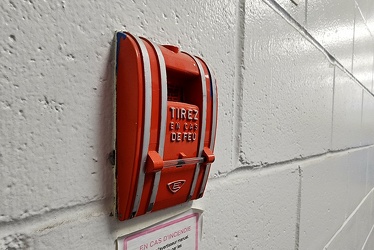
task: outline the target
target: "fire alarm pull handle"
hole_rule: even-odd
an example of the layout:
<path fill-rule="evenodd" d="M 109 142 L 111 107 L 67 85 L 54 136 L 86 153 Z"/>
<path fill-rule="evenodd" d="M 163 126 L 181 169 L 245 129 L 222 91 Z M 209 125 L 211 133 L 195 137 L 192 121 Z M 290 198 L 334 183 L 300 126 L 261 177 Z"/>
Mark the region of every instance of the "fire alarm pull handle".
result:
<path fill-rule="evenodd" d="M 175 167 L 173 166 L 180 167 L 184 165 L 194 164 L 198 163 L 202 163 L 205 161 L 204 157 L 195 157 L 191 158 L 187 158 L 179 159 L 164 161 L 164 168 L 171 167 Z"/>
<path fill-rule="evenodd" d="M 206 147 L 204 147 L 203 152 L 201 157 L 183 158 L 163 161 L 159 154 L 157 152 L 153 151 L 149 151 L 147 160 L 146 165 L 146 172 L 148 173 L 161 171 L 164 168 L 177 167 L 181 167 L 185 165 L 196 164 L 198 163 L 209 164 L 213 163 L 215 159 L 214 155 L 210 149 Z"/>

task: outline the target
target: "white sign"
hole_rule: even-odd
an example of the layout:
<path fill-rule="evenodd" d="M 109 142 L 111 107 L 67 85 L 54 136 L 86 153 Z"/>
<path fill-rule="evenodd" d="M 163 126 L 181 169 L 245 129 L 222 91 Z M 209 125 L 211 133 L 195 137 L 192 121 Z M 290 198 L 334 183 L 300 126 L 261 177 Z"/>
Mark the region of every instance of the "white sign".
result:
<path fill-rule="evenodd" d="M 201 227 L 200 218 L 200 213 L 195 211 L 190 211 L 181 215 L 160 223 L 126 236 L 117 239 L 118 250 L 199 250 L 200 232 Z"/>

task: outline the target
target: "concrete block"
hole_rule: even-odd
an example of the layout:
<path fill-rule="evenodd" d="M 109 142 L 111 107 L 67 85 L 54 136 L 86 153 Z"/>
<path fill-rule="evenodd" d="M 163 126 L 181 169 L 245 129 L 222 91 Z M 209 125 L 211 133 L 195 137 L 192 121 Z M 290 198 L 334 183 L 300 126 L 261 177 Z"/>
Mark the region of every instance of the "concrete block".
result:
<path fill-rule="evenodd" d="M 357 209 L 353 215 L 341 226 L 343 226 L 336 234 L 326 246 L 326 250 L 339 250 L 362 249 L 365 243 L 367 237 L 371 231 L 372 223 L 368 223 L 368 217 L 370 217 L 373 193 L 371 192 Z"/>
<path fill-rule="evenodd" d="M 301 165 L 302 173 L 302 182 L 300 228 L 300 249 L 321 249 L 327 244 L 333 244 L 327 249 L 360 249 L 351 246 L 363 243 L 362 234 L 367 235 L 373 222 L 373 216 L 371 213 L 372 200 L 373 192 L 366 198 L 367 192 L 365 191 L 366 169 L 366 149 L 361 149 L 336 154 Z M 329 242 L 344 223 L 347 223 L 338 238 L 343 238 L 333 243 Z M 354 214 L 353 220 L 349 218 L 363 199 L 365 199 L 365 201 Z M 354 241 L 346 245 L 344 238 Z M 337 248 L 331 246 L 338 246 Z M 344 246 L 344 248 L 338 248 Z"/>
<path fill-rule="evenodd" d="M 347 198 L 349 174 L 349 164 L 347 164 L 351 154 L 341 153 L 325 157 L 321 157 L 321 159 L 313 160 L 307 163 L 301 165 L 302 175 L 302 180 L 300 226 L 300 238 L 299 249 L 322 249 L 345 221 L 345 208 L 347 205 Z"/>
<path fill-rule="evenodd" d="M 307 12 L 307 28 L 313 37 L 335 57 L 347 70 L 352 71 L 353 42 L 354 28 L 355 0 L 319 0 L 317 1 L 308 1 Z"/>
<path fill-rule="evenodd" d="M 369 250 L 374 249 L 374 195 L 372 195 L 371 206 L 371 210 L 368 222 L 367 223 L 372 225 L 371 230 L 367 236 L 366 242 L 365 243 L 363 247 L 363 250 Z"/>
<path fill-rule="evenodd" d="M 363 91 L 363 105 L 362 116 L 361 133 L 362 131 L 361 138 L 361 144 L 364 145 L 370 145 L 374 144 L 374 98 L 371 94 L 366 91 Z"/>
<path fill-rule="evenodd" d="M 373 43 L 374 45 L 374 40 L 358 8 L 355 8 L 355 23 L 354 44 L 353 65 L 352 72 L 355 77 L 367 88 L 371 90 L 373 79 L 373 60 L 374 50 Z"/>
<path fill-rule="evenodd" d="M 374 192 L 371 192 L 369 196 L 364 200 L 362 204 L 358 210 L 356 215 L 355 218 L 357 225 L 356 238 L 357 236 L 357 244 L 361 246 L 363 246 L 367 238 L 370 233 L 371 229 L 374 224 L 373 222 L 373 218 L 372 201 L 374 197 Z"/>
<path fill-rule="evenodd" d="M 232 135 L 226 131 L 232 131 L 233 87 L 236 57 L 235 46 L 237 15 L 237 5 L 235 1 L 204 1 L 182 2 L 177 4 L 173 1 L 164 0 L 160 2 L 98 2 L 94 4 L 87 2 L 52 2 L 47 4 L 40 2 L 0 2 L 2 38 L 0 42 L 1 54 L 0 114 L 2 122 L 0 132 L 0 190 L 0 222 L 9 221 L 112 196 L 112 167 L 107 159 L 114 145 L 113 130 L 113 102 L 114 98 L 112 41 L 115 30 L 125 30 L 148 38 L 158 43 L 179 45 L 181 49 L 203 57 L 215 71 L 219 87 L 219 115 L 216 153 L 217 157 L 212 172 L 229 170 L 231 165 Z"/>
<path fill-rule="evenodd" d="M 360 146 L 361 142 L 361 119 L 362 97 L 362 87 L 351 79 L 348 75 L 338 68 L 336 67 L 335 71 L 334 96 L 333 118 L 332 141 L 332 150 L 337 150 Z"/>
<path fill-rule="evenodd" d="M 112 216 L 109 216 L 112 208 L 112 200 L 109 198 L 104 200 L 92 202 L 88 204 L 52 211 L 44 215 L 37 215 L 20 222 L 13 222 L 9 223 L 4 227 L 0 226 L 0 249 L 40 249 L 42 250 L 55 249 L 115 249 L 115 242 L 118 237 L 130 234 L 134 232 L 148 227 L 182 213 L 190 209 L 192 202 L 142 216 L 123 222 Z"/>
<path fill-rule="evenodd" d="M 281 7 L 287 12 L 302 26 L 306 25 L 305 24 L 305 19 L 306 1 L 304 0 L 276 0 Z"/>
<path fill-rule="evenodd" d="M 366 9 L 366 13 L 364 13 L 364 17 L 367 25 L 372 35 L 374 35 L 374 15 L 371 14 L 374 12 L 374 2 L 367 0 L 367 1 L 369 4 L 368 8 Z M 360 5 L 360 1 L 358 1 L 360 9 L 362 10 L 362 7 Z"/>
<path fill-rule="evenodd" d="M 346 217 L 348 217 L 359 204 L 366 195 L 367 194 L 366 189 L 367 162 L 367 149 L 360 149 L 349 153 L 347 161 L 348 167 L 348 176 L 349 174 L 348 184 L 347 201 L 348 201 L 346 209 Z"/>
<path fill-rule="evenodd" d="M 367 165 L 366 184 L 366 193 L 367 193 L 372 189 L 374 188 L 374 147 L 372 147 L 367 150 Z"/>
<path fill-rule="evenodd" d="M 295 243 L 296 217 L 298 195 L 299 177 L 298 165 L 293 164 L 286 166 L 257 170 L 240 170 L 222 178 L 212 180 L 208 185 L 204 198 L 193 202 L 193 207 L 203 208 L 203 225 L 201 249 L 209 249 L 213 246 L 218 249 L 277 249 L 280 245 L 286 249 L 292 249 Z M 110 205 L 110 200 L 103 202 L 94 202 L 89 204 L 50 213 L 43 217 L 43 220 L 30 218 L 29 225 L 15 224 L 4 231 L 0 231 L 0 237 L 4 232 L 13 231 L 18 235 L 27 235 L 23 238 L 28 240 L 32 239 L 31 243 L 34 249 L 63 249 L 67 246 L 72 249 L 114 249 L 117 237 L 130 233 L 158 222 L 187 209 L 191 204 L 172 208 L 150 214 L 124 222 L 120 222 L 114 217 L 109 217 Z"/>
<path fill-rule="evenodd" d="M 208 185 L 207 191 L 203 199 L 195 201 L 193 205 L 204 208 L 202 249 L 211 249 L 213 245 L 215 249 L 277 249 L 281 246 L 282 249 L 293 249 L 295 244 L 295 239 L 299 178 L 298 166 L 295 163 L 290 165 L 252 171 L 244 170 L 238 170 L 223 178 L 212 180 Z"/>
<path fill-rule="evenodd" d="M 11 234 L 0 238 L 0 249 L 5 249 L 9 250 L 14 249 L 32 249 L 33 247 L 32 238 L 31 240 L 30 236 L 23 234 Z"/>
<path fill-rule="evenodd" d="M 332 241 L 327 245 L 326 245 L 324 249 L 329 250 L 346 250 L 357 249 L 361 249 L 361 245 L 357 241 L 356 235 L 357 231 L 357 225 L 356 220 L 349 220 L 342 229 Z"/>
<path fill-rule="evenodd" d="M 368 234 L 368 238 L 366 243 L 363 248 L 363 250 L 369 250 L 374 249 L 374 230 L 372 230 L 370 234 L 369 236 Z"/>
<path fill-rule="evenodd" d="M 327 151 L 330 145 L 331 130 L 333 75 L 333 70 L 325 56 L 284 20 L 279 15 L 275 15 L 270 7 L 260 1 L 249 1 L 246 6 L 246 17 L 245 21 L 246 35 L 244 46 L 243 99 L 241 161 L 242 165 L 268 163 L 287 160 L 303 156 L 319 154 Z"/>
<path fill-rule="evenodd" d="M 108 224 L 111 219 L 106 216 L 103 215 L 99 216 L 84 218 L 78 218 L 74 221 L 65 222 L 55 227 L 49 228 L 43 228 L 38 232 L 33 235 L 34 241 L 35 249 L 47 250 L 48 249 L 65 249 L 67 246 L 71 249 L 115 249 L 115 239 Z"/>
<path fill-rule="evenodd" d="M 357 5 L 360 10 L 365 21 L 370 18 L 373 12 L 372 12 L 374 9 L 374 5 L 371 0 L 355 0 Z"/>
<path fill-rule="evenodd" d="M 370 214 L 367 219 L 367 223 L 373 225 L 374 227 L 374 196 L 373 192 L 374 192 L 373 190 L 369 191 L 371 192 L 371 209 Z"/>

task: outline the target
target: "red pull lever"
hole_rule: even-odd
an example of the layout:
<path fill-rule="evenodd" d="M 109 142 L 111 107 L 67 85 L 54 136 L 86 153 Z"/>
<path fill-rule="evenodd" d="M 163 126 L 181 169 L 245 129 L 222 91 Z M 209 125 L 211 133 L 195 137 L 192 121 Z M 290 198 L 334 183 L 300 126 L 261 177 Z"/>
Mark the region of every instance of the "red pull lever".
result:
<path fill-rule="evenodd" d="M 200 163 L 210 164 L 214 162 L 215 158 L 214 154 L 213 153 L 208 147 L 204 147 L 202 155 L 204 157 L 197 157 L 187 158 L 181 157 L 181 159 L 179 159 L 163 161 L 159 154 L 155 151 L 149 151 L 148 154 L 146 165 L 146 173 L 156 172 L 161 171 L 165 166 L 165 168 L 170 167 L 179 167 L 185 165 Z M 181 153 L 179 154 L 182 156 L 185 154 Z"/>

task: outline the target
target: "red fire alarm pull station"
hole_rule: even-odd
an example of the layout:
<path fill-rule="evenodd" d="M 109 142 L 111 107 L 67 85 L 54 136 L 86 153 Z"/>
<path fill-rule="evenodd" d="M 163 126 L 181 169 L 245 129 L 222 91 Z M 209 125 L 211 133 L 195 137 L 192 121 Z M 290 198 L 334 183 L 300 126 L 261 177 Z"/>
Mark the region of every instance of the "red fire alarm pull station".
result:
<path fill-rule="evenodd" d="M 167 45 L 158 45 L 144 38 L 140 38 L 125 32 L 117 32 L 116 39 L 116 186 L 117 217 L 121 220 L 129 219 L 143 214 L 173 206 L 193 199 L 197 199 L 203 196 L 211 165 L 215 158 L 213 153 L 215 141 L 217 117 L 217 90 L 215 80 L 206 63 L 201 59 L 180 51 L 178 47 Z"/>

